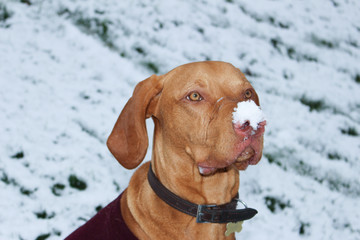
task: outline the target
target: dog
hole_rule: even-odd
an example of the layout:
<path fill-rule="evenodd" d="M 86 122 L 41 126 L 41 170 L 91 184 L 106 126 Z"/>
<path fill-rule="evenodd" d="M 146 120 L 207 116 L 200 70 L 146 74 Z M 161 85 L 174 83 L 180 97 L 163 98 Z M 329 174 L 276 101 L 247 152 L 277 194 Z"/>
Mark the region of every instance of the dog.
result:
<path fill-rule="evenodd" d="M 229 63 L 212 61 L 184 64 L 163 75 L 153 75 L 136 86 L 132 96 L 123 109 L 107 141 L 107 147 L 120 164 L 127 169 L 133 169 L 139 166 L 145 157 L 148 146 L 148 138 L 145 120 L 151 117 L 154 122 L 153 148 L 151 161 L 143 164 L 134 172 L 128 187 L 114 203 L 121 213 L 121 218 L 135 238 L 142 239 L 235 239 L 235 234 L 226 229 L 227 223 L 247 220 L 257 213 L 252 209 L 235 210 L 239 185 L 239 170 L 245 170 L 248 166 L 258 164 L 262 155 L 265 121 L 261 122 L 255 130 L 247 123 L 235 124 L 232 120 L 232 114 L 238 103 L 251 100 L 260 106 L 258 95 L 243 73 Z"/>

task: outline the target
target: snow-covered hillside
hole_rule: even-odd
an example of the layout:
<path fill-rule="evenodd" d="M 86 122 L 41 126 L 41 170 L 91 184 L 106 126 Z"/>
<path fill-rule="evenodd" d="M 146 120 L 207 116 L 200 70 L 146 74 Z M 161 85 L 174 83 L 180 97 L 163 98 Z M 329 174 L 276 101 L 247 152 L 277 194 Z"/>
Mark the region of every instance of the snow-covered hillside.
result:
<path fill-rule="evenodd" d="M 62 239 L 92 216 L 125 189 L 132 172 L 122 168 L 110 154 L 104 144 L 122 108 L 131 94 L 136 83 L 155 73 L 162 74 L 179 65 L 193 61 L 218 60 L 230 62 L 241 69 L 256 88 L 268 122 L 265 138 L 264 156 L 261 162 L 241 173 L 240 196 L 260 213 L 252 220 L 244 223 L 242 232 L 236 235 L 241 239 L 360 239 L 360 158 L 360 2 L 356 0 L 320 0 L 316 1 L 266 0 L 247 1 L 233 0 L 189 0 L 175 1 L 145 0 L 141 1 L 97 0 L 0 0 L 0 239 Z"/>

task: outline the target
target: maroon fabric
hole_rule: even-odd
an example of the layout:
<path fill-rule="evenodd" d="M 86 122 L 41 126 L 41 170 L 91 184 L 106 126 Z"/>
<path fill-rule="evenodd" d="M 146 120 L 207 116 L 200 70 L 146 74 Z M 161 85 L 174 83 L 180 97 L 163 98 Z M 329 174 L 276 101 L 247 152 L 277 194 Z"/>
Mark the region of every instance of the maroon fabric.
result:
<path fill-rule="evenodd" d="M 96 214 L 95 216 L 68 236 L 65 240 L 116 240 L 120 239 L 133 240 L 138 240 L 129 229 L 125 223 L 121 214 L 120 201 L 122 194 L 120 196 Z"/>

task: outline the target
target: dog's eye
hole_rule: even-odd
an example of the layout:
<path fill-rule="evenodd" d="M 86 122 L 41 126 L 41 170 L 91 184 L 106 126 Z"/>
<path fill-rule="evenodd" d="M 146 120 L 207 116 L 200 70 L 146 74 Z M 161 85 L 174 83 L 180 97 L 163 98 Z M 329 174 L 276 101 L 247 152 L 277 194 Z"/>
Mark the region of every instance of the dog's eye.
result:
<path fill-rule="evenodd" d="M 193 92 L 191 93 L 187 96 L 187 98 L 188 100 L 193 101 L 199 101 L 203 100 L 202 96 L 197 92 Z"/>
<path fill-rule="evenodd" d="M 245 93 L 245 98 L 248 99 L 252 97 L 252 91 L 250 90 L 246 90 Z"/>

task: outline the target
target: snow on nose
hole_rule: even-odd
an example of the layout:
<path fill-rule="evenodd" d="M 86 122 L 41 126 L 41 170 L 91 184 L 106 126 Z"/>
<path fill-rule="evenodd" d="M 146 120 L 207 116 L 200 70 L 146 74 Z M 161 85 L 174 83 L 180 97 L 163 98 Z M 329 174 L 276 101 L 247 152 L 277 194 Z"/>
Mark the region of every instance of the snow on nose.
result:
<path fill-rule="evenodd" d="M 234 111 L 232 115 L 233 119 L 233 124 L 237 131 L 243 132 L 247 132 L 250 128 L 250 127 L 255 131 L 257 130 L 259 125 L 260 125 L 266 121 L 265 116 L 263 112 L 260 107 L 256 105 L 254 101 L 250 100 L 248 101 L 243 101 L 238 103 L 236 108 L 234 108 Z"/>

